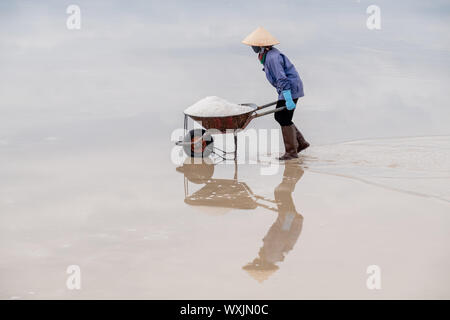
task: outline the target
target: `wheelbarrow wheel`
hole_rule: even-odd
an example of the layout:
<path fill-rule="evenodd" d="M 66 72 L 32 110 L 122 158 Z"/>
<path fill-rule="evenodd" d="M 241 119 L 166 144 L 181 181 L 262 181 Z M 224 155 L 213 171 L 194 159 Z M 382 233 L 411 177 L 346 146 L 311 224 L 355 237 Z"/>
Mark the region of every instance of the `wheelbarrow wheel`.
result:
<path fill-rule="evenodd" d="M 193 157 L 208 157 L 213 150 L 214 142 L 212 136 L 204 129 L 194 129 L 189 131 L 186 135 L 184 139 L 184 143 L 183 147 L 184 151 L 188 156 Z"/>

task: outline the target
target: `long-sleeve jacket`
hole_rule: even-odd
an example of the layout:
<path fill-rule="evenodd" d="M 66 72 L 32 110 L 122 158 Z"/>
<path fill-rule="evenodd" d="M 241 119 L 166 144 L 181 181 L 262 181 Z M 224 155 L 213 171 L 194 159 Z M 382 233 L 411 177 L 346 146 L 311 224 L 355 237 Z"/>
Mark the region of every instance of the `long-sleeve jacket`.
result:
<path fill-rule="evenodd" d="M 276 89 L 279 96 L 279 100 L 285 100 L 282 91 L 287 90 L 291 90 L 292 98 L 295 99 L 304 96 L 303 88 L 303 84 L 297 71 L 294 66 L 285 55 L 281 53 L 278 49 L 272 48 L 267 53 L 265 58 L 263 72 L 264 70 L 268 80 Z"/>

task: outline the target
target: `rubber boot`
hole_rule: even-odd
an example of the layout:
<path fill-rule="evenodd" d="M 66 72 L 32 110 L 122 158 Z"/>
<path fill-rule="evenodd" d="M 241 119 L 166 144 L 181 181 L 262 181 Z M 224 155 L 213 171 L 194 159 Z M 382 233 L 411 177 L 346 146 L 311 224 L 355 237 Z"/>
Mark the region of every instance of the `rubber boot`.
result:
<path fill-rule="evenodd" d="M 297 151 L 298 153 L 304 150 L 310 146 L 310 145 L 304 138 L 302 134 L 295 125 L 294 125 L 296 133 L 296 137 L 298 145 L 297 147 Z"/>
<path fill-rule="evenodd" d="M 298 158 L 297 149 L 298 148 L 297 143 L 296 132 L 294 124 L 287 126 L 281 126 L 282 134 L 285 147 L 285 154 L 277 159 L 281 160 L 289 160 L 293 159 Z"/>

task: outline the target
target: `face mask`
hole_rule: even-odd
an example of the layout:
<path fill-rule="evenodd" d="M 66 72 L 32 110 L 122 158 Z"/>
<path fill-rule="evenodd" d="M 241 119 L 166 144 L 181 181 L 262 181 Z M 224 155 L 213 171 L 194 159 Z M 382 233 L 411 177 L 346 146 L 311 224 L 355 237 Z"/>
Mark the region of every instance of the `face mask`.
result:
<path fill-rule="evenodd" d="M 262 49 L 262 47 L 256 46 L 252 46 L 253 51 L 256 53 L 260 53 Z"/>

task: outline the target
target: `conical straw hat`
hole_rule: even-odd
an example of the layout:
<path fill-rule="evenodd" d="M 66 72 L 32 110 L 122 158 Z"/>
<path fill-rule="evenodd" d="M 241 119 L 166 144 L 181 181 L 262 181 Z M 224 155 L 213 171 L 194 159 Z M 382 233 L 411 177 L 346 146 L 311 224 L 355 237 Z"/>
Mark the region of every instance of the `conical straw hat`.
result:
<path fill-rule="evenodd" d="M 245 38 L 242 42 L 243 43 L 247 45 L 254 46 L 270 46 L 274 45 L 279 44 L 279 41 L 272 36 L 268 31 L 261 27 L 259 27 L 255 30 Z"/>

